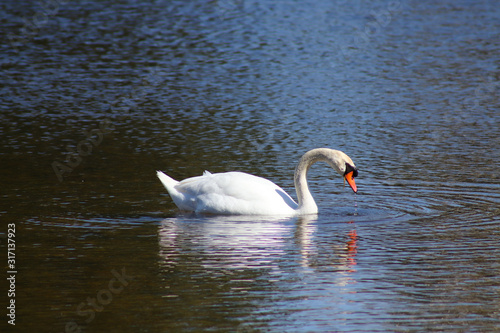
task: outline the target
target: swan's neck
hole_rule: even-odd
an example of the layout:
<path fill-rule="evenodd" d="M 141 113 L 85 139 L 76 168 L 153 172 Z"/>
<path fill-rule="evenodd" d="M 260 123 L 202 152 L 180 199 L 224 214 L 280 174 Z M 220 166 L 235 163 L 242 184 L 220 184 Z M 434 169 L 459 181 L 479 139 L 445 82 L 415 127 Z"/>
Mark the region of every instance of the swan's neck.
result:
<path fill-rule="evenodd" d="M 295 171 L 294 181 L 298 199 L 298 206 L 297 211 L 301 214 L 314 214 L 318 212 L 317 206 L 309 190 L 307 182 L 307 173 L 311 165 L 319 161 L 325 161 L 333 167 L 332 162 L 332 156 L 336 151 L 330 149 L 318 148 L 307 152 L 303 155 L 298 164 Z"/>

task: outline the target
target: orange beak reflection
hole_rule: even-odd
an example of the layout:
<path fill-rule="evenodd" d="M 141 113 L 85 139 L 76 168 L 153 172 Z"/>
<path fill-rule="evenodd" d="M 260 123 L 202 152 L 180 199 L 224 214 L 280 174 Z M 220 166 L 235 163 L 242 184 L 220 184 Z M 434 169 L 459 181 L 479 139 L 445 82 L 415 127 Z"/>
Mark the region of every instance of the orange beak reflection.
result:
<path fill-rule="evenodd" d="M 344 176 L 345 181 L 346 179 L 348 183 L 354 192 L 355 193 L 357 193 L 357 187 L 354 180 L 353 174 L 354 172 L 352 171 L 348 173 Z"/>

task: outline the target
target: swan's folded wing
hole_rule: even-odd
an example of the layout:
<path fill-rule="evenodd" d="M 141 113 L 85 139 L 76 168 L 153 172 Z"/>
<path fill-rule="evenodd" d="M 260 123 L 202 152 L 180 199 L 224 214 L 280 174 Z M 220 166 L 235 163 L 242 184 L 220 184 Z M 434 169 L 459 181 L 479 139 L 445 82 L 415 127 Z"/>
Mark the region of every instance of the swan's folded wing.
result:
<path fill-rule="evenodd" d="M 239 172 L 230 172 L 213 174 L 206 173 L 202 176 L 190 178 L 183 181 L 176 185 L 176 190 L 184 194 L 185 198 L 196 207 L 194 210 L 200 212 L 230 214 L 267 214 L 275 211 L 279 212 L 288 213 L 297 207 L 297 205 L 290 196 L 274 183 L 266 179 L 248 174 Z"/>

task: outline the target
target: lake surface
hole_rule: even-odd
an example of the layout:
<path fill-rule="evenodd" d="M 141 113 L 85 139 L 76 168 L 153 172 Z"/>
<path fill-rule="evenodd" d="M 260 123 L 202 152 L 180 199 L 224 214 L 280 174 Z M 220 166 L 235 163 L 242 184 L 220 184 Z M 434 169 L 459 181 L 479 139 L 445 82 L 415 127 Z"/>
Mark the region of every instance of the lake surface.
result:
<path fill-rule="evenodd" d="M 2 23 L 0 105 L 1 242 L 4 273 L 15 270 L 15 296 L 6 297 L 10 286 L 1 287 L 3 309 L 15 300 L 15 327 L 4 314 L 0 326 L 15 332 L 500 332 L 500 38 L 500 7 L 496 1 L 442 1 L 437 4 L 414 1 L 238 1 L 124 1 L 43 2 L 38 4 L 3 1 L 0 5 L 0 19 Z M 200 216 L 180 213 L 154 174 L 159 169 L 178 179 L 199 175 L 205 170 L 216 172 L 238 170 L 269 178 L 295 197 L 292 173 L 301 154 L 319 146 L 345 151 L 360 169 L 356 196 L 326 164 L 313 165 L 308 177 L 320 214 L 296 218 Z M 7 239 L 15 240 L 15 266 L 7 267 Z"/>

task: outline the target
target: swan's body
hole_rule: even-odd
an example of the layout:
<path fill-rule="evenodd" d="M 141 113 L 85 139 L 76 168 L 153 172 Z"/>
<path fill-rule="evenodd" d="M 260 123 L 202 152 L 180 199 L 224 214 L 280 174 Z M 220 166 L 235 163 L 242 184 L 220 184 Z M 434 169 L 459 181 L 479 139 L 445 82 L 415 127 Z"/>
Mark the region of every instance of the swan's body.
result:
<path fill-rule="evenodd" d="M 189 178 L 179 182 L 157 170 L 157 175 L 179 209 L 201 213 L 233 215 L 283 215 L 314 214 L 318 212 L 316 204 L 308 188 L 306 177 L 309 167 L 316 162 L 325 161 L 347 180 L 353 191 L 358 192 L 353 177 L 357 176 L 357 170 L 351 159 L 341 151 L 324 148 L 320 148 L 305 152 L 295 170 L 295 184 L 298 200 L 298 204 L 281 188 L 267 179 L 241 172 L 229 172 L 212 174 L 206 171 L 202 176 Z"/>

